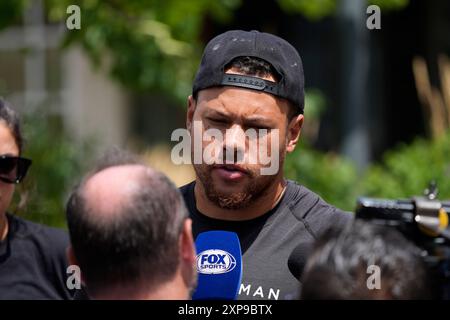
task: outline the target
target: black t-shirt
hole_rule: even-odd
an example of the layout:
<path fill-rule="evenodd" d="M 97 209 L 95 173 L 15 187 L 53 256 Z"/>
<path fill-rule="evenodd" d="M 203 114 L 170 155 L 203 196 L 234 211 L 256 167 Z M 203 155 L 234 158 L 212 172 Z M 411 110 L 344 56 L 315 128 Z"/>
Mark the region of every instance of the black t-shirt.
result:
<path fill-rule="evenodd" d="M 351 220 L 352 215 L 342 211 L 328 204 L 317 195 L 303 186 L 288 180 L 286 190 L 281 200 L 273 209 L 261 216 L 254 219 L 243 221 L 228 221 L 215 219 L 208 217 L 197 210 L 195 200 L 194 191 L 195 181 L 180 188 L 193 221 L 193 235 L 195 239 L 199 233 L 212 230 L 220 230 L 236 232 L 240 240 L 243 256 L 243 270 L 242 281 L 239 292 L 239 299 L 264 300 L 282 300 L 297 299 L 299 295 L 301 284 L 289 271 L 287 263 L 289 256 L 299 243 L 313 243 L 319 235 L 331 226 L 340 226 Z"/>
<path fill-rule="evenodd" d="M 7 214 L 9 226 L 8 234 L 5 240 L 0 242 L 0 299 L 70 299 L 72 294 L 66 287 L 67 274 L 66 273 L 67 265 L 65 252 L 69 244 L 69 238 L 66 232 L 28 221 L 12 215 Z"/>

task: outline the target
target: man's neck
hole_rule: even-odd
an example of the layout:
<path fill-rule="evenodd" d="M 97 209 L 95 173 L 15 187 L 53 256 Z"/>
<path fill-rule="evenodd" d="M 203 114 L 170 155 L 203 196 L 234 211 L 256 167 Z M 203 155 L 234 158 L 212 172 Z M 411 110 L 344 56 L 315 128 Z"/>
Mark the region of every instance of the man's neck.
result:
<path fill-rule="evenodd" d="M 177 274 L 173 279 L 155 287 L 152 285 L 143 285 L 141 290 L 135 286 L 125 287 L 120 286 L 120 287 L 109 289 L 104 293 L 93 296 L 94 299 L 101 300 L 186 300 L 190 299 L 190 294 L 189 289 L 186 285 L 181 275 Z"/>
<path fill-rule="evenodd" d="M 0 214 L 0 241 L 2 241 L 6 238 L 8 231 L 8 221 L 6 215 L 7 214 Z"/>
<path fill-rule="evenodd" d="M 242 209 L 235 210 L 225 209 L 218 206 L 209 200 L 204 189 L 202 184 L 197 180 L 195 186 L 194 191 L 197 209 L 203 214 L 211 218 L 224 220 L 235 221 L 249 220 L 261 216 L 275 207 L 283 195 L 286 185 L 284 178 L 280 177 L 266 190 L 264 194 L 260 196 L 257 200 L 253 202 L 248 206 Z"/>

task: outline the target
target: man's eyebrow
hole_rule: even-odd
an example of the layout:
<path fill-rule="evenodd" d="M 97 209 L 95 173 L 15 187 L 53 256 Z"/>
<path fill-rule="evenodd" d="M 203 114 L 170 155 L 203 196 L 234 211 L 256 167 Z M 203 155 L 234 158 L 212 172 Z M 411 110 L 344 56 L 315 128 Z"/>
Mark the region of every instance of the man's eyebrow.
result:
<path fill-rule="evenodd" d="M 247 117 L 245 117 L 244 121 L 249 122 L 263 122 L 269 123 L 271 122 L 271 118 L 263 116 L 257 115 L 251 115 Z"/>
<path fill-rule="evenodd" d="M 205 112 L 206 117 L 207 116 L 217 116 L 227 118 L 229 118 L 231 115 L 225 112 L 215 109 L 210 109 Z"/>
<path fill-rule="evenodd" d="M 264 126 L 271 127 L 275 126 L 275 125 L 271 118 L 266 117 L 262 116 L 253 115 L 243 119 L 243 123 L 248 126 Z"/>
<path fill-rule="evenodd" d="M 269 127 L 274 125 L 272 120 L 268 117 L 257 115 L 249 115 L 248 117 L 244 117 L 242 120 L 245 125 L 247 125 L 268 126 Z M 208 110 L 205 114 L 206 117 L 213 116 L 228 119 L 232 118 L 232 115 L 228 114 L 227 112 L 223 112 L 219 110 Z"/>

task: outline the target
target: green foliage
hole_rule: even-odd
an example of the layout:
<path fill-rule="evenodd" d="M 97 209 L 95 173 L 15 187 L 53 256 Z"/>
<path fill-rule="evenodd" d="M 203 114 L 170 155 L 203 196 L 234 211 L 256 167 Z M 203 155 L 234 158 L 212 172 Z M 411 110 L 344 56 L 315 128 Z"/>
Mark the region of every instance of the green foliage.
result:
<path fill-rule="evenodd" d="M 289 13 L 293 12 L 302 13 L 304 16 L 313 21 L 318 20 L 335 13 L 337 5 L 337 0 L 278 0 L 279 5 L 284 11 Z"/>
<path fill-rule="evenodd" d="M 387 152 L 383 157 L 381 163 L 374 164 L 358 175 L 356 167 L 352 162 L 336 154 L 314 151 L 309 146 L 314 140 L 303 129 L 302 143 L 292 154 L 287 156 L 285 168 L 286 176 L 303 184 L 320 195 L 327 201 L 345 210 L 353 211 L 357 197 L 362 196 L 390 198 L 409 198 L 416 195 L 420 195 L 432 180 L 436 181 L 439 189 L 439 198 L 444 199 L 450 199 L 450 132 L 439 139 L 430 141 L 421 138 L 408 145 L 402 145 Z M 326 106 L 326 99 L 320 91 L 311 89 L 306 91 L 306 102 L 305 115 L 306 121 L 305 128 L 319 119 Z"/>
<path fill-rule="evenodd" d="M 377 197 L 398 198 L 400 197 L 407 198 L 413 195 L 421 195 L 431 180 L 436 181 L 439 189 L 439 198 L 444 199 L 450 199 L 450 132 L 442 137 L 433 141 L 429 141 L 422 139 L 418 139 L 410 145 L 403 145 L 392 151 L 386 153 L 381 164 L 375 165 L 368 169 L 362 188 L 364 195 Z"/>
<path fill-rule="evenodd" d="M 315 120 L 319 120 L 324 111 L 326 110 L 327 102 L 325 95 L 318 89 L 314 88 L 306 88 L 305 91 L 305 118 L 309 121 L 311 119 Z"/>
<path fill-rule="evenodd" d="M 52 226 L 65 227 L 65 218 L 64 207 L 67 194 L 80 177 L 88 160 L 89 148 L 85 145 L 79 145 L 70 140 L 69 135 L 64 131 L 59 117 L 44 116 L 40 113 L 34 113 L 30 115 L 26 115 L 23 120 L 24 126 L 24 135 L 27 139 L 24 152 L 25 157 L 31 158 L 33 162 L 26 178 L 17 190 L 15 202 L 17 202 L 20 195 L 28 194 L 24 208 L 16 209 L 17 213 L 25 218 Z"/>
<path fill-rule="evenodd" d="M 436 181 L 439 190 L 438 199 L 450 199 L 450 133 L 436 140 L 430 141 L 420 138 L 409 145 L 402 145 L 386 153 L 381 162 L 370 166 L 362 175 L 358 175 L 354 164 L 337 155 L 314 151 L 304 146 L 299 146 L 293 154 L 289 155 L 286 161 L 286 176 L 303 184 L 319 194 L 327 201 L 345 210 L 354 210 L 357 197 L 364 196 L 396 199 L 422 195 L 424 190 L 431 181 Z"/>
<path fill-rule="evenodd" d="M 201 42 L 205 16 L 217 23 L 225 24 L 231 20 L 235 11 L 242 5 L 242 0 L 145 0 L 44 0 L 48 18 L 52 22 L 65 22 L 68 17 L 67 8 L 71 5 L 78 5 L 81 10 L 81 30 L 72 30 L 66 33 L 64 45 L 80 44 L 88 54 L 95 66 L 105 65 L 110 71 L 111 76 L 130 89 L 136 91 L 156 91 L 165 92 L 169 96 L 177 99 L 184 106 L 185 97 L 190 93 L 192 81 L 204 46 Z M 299 13 L 312 20 L 317 20 L 335 13 L 339 4 L 337 0 L 277 0 L 281 8 L 287 13 Z M 0 29 L 19 21 L 27 4 L 32 2 L 28 0 L 1 0 L 0 5 Z M 408 4 L 408 0 L 370 0 L 384 9 L 402 8 Z"/>
<path fill-rule="evenodd" d="M 68 32 L 65 41 L 65 46 L 76 43 L 80 43 L 91 58 L 95 65 L 106 65 L 110 70 L 112 76 L 126 86 L 135 91 L 143 91 L 154 90 L 165 92 L 170 96 L 184 102 L 191 89 L 192 80 L 199 61 L 203 46 L 200 42 L 203 20 L 206 15 L 221 23 L 229 21 L 232 17 L 232 10 L 241 4 L 239 0 L 220 0 L 216 1 L 200 0 L 192 0 L 142 1 L 138 0 L 118 1 L 82 0 L 78 1 L 68 0 L 46 0 L 50 19 L 57 21 L 64 21 L 67 17 L 66 9 L 68 5 L 75 4 L 79 5 L 81 10 L 81 29 Z"/>
<path fill-rule="evenodd" d="M 409 0 L 369 0 L 368 3 L 371 4 L 377 5 L 383 10 L 399 10 L 404 8 L 409 4 Z"/>
<path fill-rule="evenodd" d="M 335 14 L 341 1 L 335 0 L 278 0 L 280 7 L 287 13 L 300 13 L 313 22 Z M 383 10 L 397 10 L 402 9 L 409 4 L 409 0 L 368 0 L 366 4 L 374 4 L 379 6 Z M 365 1 L 363 0 L 351 0 L 354 1 Z"/>
<path fill-rule="evenodd" d="M 66 7 L 75 4 L 81 7 L 81 30 L 68 31 L 64 46 L 78 44 L 83 47 L 95 65 L 108 67 L 112 76 L 133 91 L 162 91 L 182 102 L 191 89 L 192 81 L 204 46 L 201 42 L 205 16 L 217 23 L 225 24 L 231 20 L 235 11 L 241 6 L 243 0 L 62 0 L 44 0 L 49 20 L 53 22 L 65 21 L 68 16 Z M 405 197 L 420 193 L 430 180 L 434 178 L 438 181 L 442 197 L 450 197 L 448 164 L 450 143 L 447 138 L 445 143 L 429 143 L 422 141 L 389 153 L 382 164 L 371 167 L 363 178 L 359 177 L 351 162 L 336 155 L 318 152 L 301 145 L 286 161 L 286 173 L 288 177 L 298 181 L 318 193 L 326 200 L 346 210 L 352 210 L 357 196 L 363 194 L 372 196 Z M 70 187 L 78 179 L 87 162 L 85 158 L 88 153 L 83 146 L 75 145 L 64 131 L 58 118 L 47 118 L 38 114 L 24 118 L 25 134 L 29 141 L 24 155 L 34 160 L 26 181 L 30 196 L 25 217 L 54 226 L 64 226 L 64 208 L 65 198 Z M 339 2 L 335 0 L 277 0 L 281 8 L 287 13 L 300 13 L 313 21 L 336 13 Z M 0 29 L 19 23 L 25 8 L 32 1 L 22 0 L 0 0 Z M 307 118 L 318 119 L 322 111 L 323 97 L 311 91 L 307 96 L 307 104 L 312 107 L 306 108 Z M 401 9 L 408 5 L 409 0 L 372 0 L 367 3 L 379 5 L 383 9 Z"/>
<path fill-rule="evenodd" d="M 308 188 L 317 193 L 326 201 L 336 206 L 345 210 L 353 210 L 356 197 L 356 186 L 358 182 L 357 172 L 355 166 L 349 161 L 343 158 L 338 155 L 329 153 L 327 154 L 315 151 L 308 147 L 300 144 L 293 153 L 287 156 L 285 167 L 285 173 L 287 178 L 297 181 Z"/>
<path fill-rule="evenodd" d="M 0 5 L 0 30 L 15 23 L 19 22 L 28 1 L 24 0 L 1 0 Z"/>

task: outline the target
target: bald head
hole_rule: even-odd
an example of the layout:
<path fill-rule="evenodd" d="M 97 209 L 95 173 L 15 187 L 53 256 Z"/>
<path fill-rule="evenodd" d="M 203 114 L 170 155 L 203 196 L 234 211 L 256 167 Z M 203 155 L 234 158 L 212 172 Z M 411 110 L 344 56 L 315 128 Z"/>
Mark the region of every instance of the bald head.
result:
<path fill-rule="evenodd" d="M 160 177 L 160 173 L 146 166 L 138 164 L 131 164 L 129 165 L 122 165 L 110 167 L 96 173 L 86 180 L 81 192 L 89 211 L 99 219 L 105 219 L 112 218 L 124 212 L 127 204 L 133 201 L 133 197 L 139 194 L 149 180 L 159 181 Z"/>
<path fill-rule="evenodd" d="M 108 159 L 108 165 L 100 164 L 97 169 L 86 177 L 80 185 L 75 188 L 68 202 L 66 211 L 73 252 L 83 273 L 90 293 L 114 287 L 132 287 L 139 283 L 152 283 L 156 285 L 169 279 L 174 275 L 179 263 L 179 241 L 187 215 L 187 210 L 179 191 L 165 175 L 135 161 L 124 161 L 118 158 L 115 162 Z"/>

